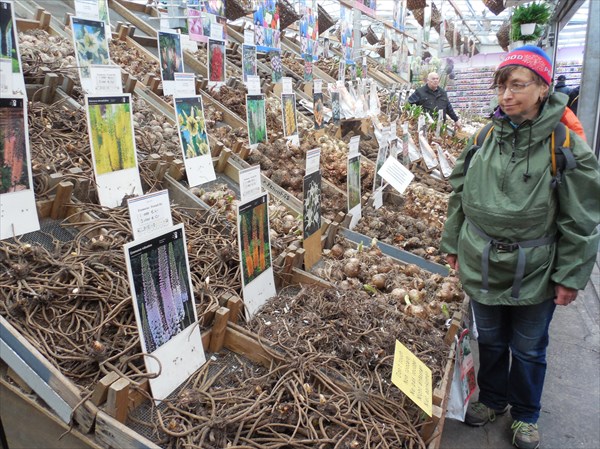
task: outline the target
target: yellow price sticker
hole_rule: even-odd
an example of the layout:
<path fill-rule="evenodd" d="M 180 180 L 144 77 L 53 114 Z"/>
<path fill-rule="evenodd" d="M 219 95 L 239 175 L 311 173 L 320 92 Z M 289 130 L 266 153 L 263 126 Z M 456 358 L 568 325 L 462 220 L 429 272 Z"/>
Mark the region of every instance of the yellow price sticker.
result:
<path fill-rule="evenodd" d="M 421 361 L 406 347 L 396 339 L 392 378 L 392 382 L 429 416 L 432 417 L 432 374 L 430 369 Z"/>

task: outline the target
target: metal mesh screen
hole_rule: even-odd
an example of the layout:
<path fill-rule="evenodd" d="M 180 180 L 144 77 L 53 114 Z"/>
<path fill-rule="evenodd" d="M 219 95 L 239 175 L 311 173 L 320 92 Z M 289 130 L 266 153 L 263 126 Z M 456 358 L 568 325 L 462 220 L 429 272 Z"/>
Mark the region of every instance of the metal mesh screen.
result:
<path fill-rule="evenodd" d="M 38 244 L 49 250 L 54 249 L 55 245 L 54 240 L 57 240 L 61 242 L 71 242 L 75 237 L 78 232 L 74 229 L 61 226 L 62 220 L 56 220 L 48 218 L 40 219 L 40 230 L 22 235 L 18 239 L 21 243 Z M 15 243 L 15 239 L 7 239 L 8 242 Z"/>

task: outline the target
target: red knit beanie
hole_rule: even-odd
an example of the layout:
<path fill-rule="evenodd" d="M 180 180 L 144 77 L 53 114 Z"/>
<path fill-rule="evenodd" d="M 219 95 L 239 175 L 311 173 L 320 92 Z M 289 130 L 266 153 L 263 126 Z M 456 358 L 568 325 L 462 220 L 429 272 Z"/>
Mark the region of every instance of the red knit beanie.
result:
<path fill-rule="evenodd" d="M 517 65 L 525 67 L 531 70 L 540 76 L 546 84 L 550 85 L 552 80 L 552 65 L 549 57 L 541 48 L 530 45 L 525 45 L 514 50 L 508 53 L 504 60 L 500 63 L 497 69 L 507 66 L 513 65 Z"/>

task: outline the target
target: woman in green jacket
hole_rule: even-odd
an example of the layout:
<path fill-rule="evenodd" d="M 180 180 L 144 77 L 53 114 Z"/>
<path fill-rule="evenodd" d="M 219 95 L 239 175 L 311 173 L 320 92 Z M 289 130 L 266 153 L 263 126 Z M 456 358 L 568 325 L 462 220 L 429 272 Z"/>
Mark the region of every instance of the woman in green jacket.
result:
<path fill-rule="evenodd" d="M 441 244 L 450 266 L 458 271 L 465 292 L 470 296 L 478 338 L 480 368 L 478 373 L 479 401 L 470 403 L 465 419 L 466 424 L 480 426 L 494 420 L 496 414 L 505 413 L 511 405 L 513 444 L 522 449 L 535 449 L 540 446 L 537 423 L 546 368 L 546 353 L 549 325 L 556 305 L 569 305 L 588 281 L 597 255 L 599 238 L 597 226 L 600 221 L 600 172 L 598 162 L 588 145 L 574 132 L 569 132 L 571 162 L 561 174 L 553 175 L 552 164 L 553 145 L 551 136 L 565 109 L 566 96 L 549 93 L 552 69 L 549 57 L 539 47 L 525 46 L 513 50 L 498 67 L 493 78 L 499 106 L 493 117 L 493 130 L 467 163 L 467 150 L 460 156 L 450 179 L 453 189 L 449 201 L 447 218 Z M 555 147 L 564 142 L 554 142 Z"/>

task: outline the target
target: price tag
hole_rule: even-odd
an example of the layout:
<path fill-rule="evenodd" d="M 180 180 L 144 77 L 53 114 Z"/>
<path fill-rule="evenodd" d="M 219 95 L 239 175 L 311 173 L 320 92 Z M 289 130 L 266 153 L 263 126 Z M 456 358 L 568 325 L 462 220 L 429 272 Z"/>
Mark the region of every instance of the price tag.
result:
<path fill-rule="evenodd" d="M 179 97 L 194 96 L 196 95 L 195 78 L 195 73 L 174 73 L 175 83 L 175 93 L 174 95 Z"/>
<path fill-rule="evenodd" d="M 390 156 L 385 162 L 378 173 L 382 178 L 396 189 L 399 193 L 403 193 L 414 178 L 414 175 L 395 158 Z"/>
<path fill-rule="evenodd" d="M 168 189 L 157 192 L 128 199 L 128 205 L 133 234 L 134 240 L 143 238 L 149 235 L 173 226 L 169 200 Z"/>
<path fill-rule="evenodd" d="M 292 78 L 288 77 L 283 77 L 282 80 L 282 93 L 285 94 L 292 94 L 293 92 Z"/>
<path fill-rule="evenodd" d="M 100 95 L 118 95 L 123 93 L 121 73 L 121 69 L 120 66 L 112 65 L 91 65 L 90 67 L 91 83 L 89 87 L 90 91 L 88 94 L 97 96 Z"/>
<path fill-rule="evenodd" d="M 217 22 L 211 22 L 210 27 L 210 37 L 211 39 L 223 41 L 223 25 Z"/>
<path fill-rule="evenodd" d="M 248 75 L 247 78 L 247 83 L 246 83 L 248 91 L 248 95 L 257 95 L 261 94 L 261 92 L 260 77 L 256 75 Z"/>
<path fill-rule="evenodd" d="M 80 18 L 96 20 L 100 19 L 99 18 L 99 5 L 98 0 L 74 0 L 75 11 L 75 15 Z"/>
<path fill-rule="evenodd" d="M 429 416 L 432 417 L 432 374 L 430 369 L 421 361 L 407 348 L 396 340 L 394 359 L 392 371 L 392 382 Z"/>
<path fill-rule="evenodd" d="M 306 175 L 310 174 L 319 170 L 320 162 L 320 148 L 315 148 L 307 151 L 306 156 Z"/>
<path fill-rule="evenodd" d="M 241 201 L 243 202 L 258 195 L 262 192 L 260 173 L 260 166 L 256 165 L 239 171 L 239 180 Z"/>
<path fill-rule="evenodd" d="M 249 45 L 255 45 L 255 42 L 254 31 L 249 29 L 245 29 L 244 32 L 244 44 Z"/>
<path fill-rule="evenodd" d="M 315 79 L 313 80 L 314 86 L 314 93 L 322 93 L 323 80 L 321 79 Z"/>
<path fill-rule="evenodd" d="M 350 139 L 349 146 L 349 150 L 348 157 L 350 158 L 355 156 L 359 154 L 359 150 L 360 136 L 354 136 Z"/>

